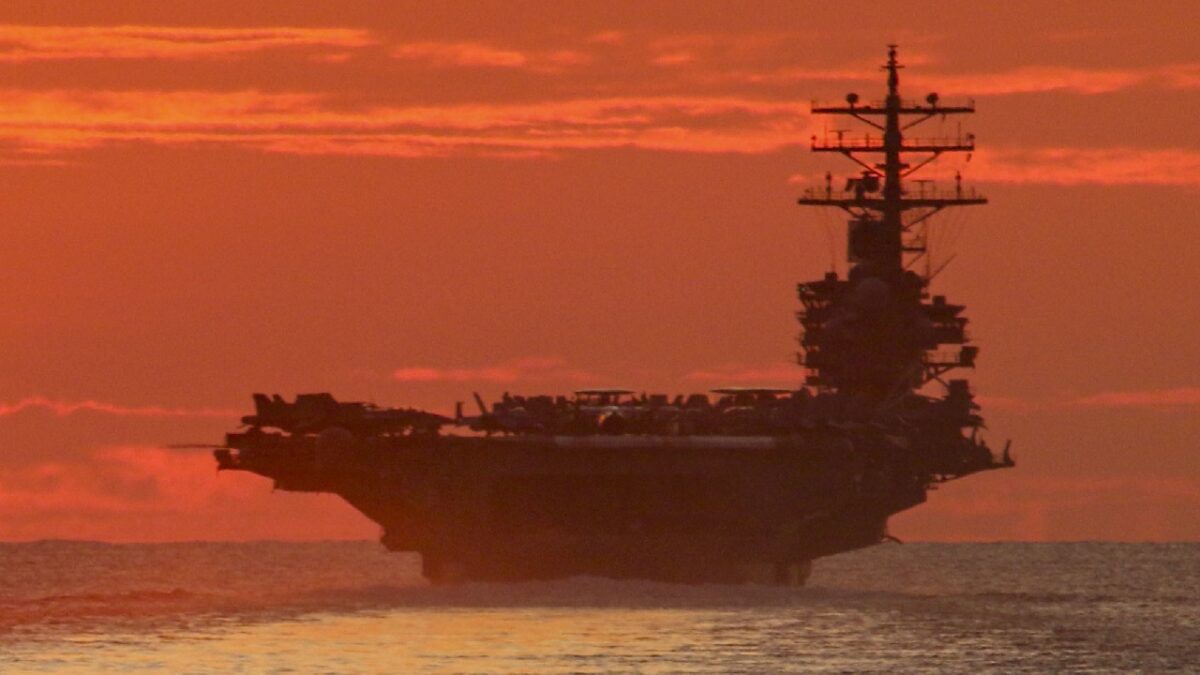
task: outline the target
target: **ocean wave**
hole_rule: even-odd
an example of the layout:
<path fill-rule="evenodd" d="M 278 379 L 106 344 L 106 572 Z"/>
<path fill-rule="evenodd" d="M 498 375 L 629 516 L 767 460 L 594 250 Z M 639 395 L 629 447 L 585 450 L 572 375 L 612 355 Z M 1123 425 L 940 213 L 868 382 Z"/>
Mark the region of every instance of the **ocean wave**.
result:
<path fill-rule="evenodd" d="M 817 561 L 809 587 L 798 589 L 750 585 L 688 585 L 591 577 L 520 583 L 467 583 L 455 586 L 431 586 L 420 577 L 420 559 L 414 555 L 388 553 L 372 542 L 283 543 L 279 542 L 111 545 L 86 542 L 39 542 L 0 545 L 0 629 L 22 626 L 172 617 L 189 620 L 208 614 L 249 621 L 316 613 L 348 613 L 430 608 L 523 608 L 710 609 L 771 608 L 833 610 L 845 608 L 872 608 L 901 611 L 914 607 L 941 613 L 984 604 L 996 608 L 1093 605 L 1145 601 L 1174 605 L 1196 602 L 1200 578 L 1180 578 L 1181 570 L 1196 570 L 1200 546 L 1132 546 L 1117 549 L 1105 544 L 1043 545 L 922 545 L 880 548 Z M 1094 569 L 1098 564 L 1131 571 L 1120 575 L 1080 574 L 1076 569 Z"/>

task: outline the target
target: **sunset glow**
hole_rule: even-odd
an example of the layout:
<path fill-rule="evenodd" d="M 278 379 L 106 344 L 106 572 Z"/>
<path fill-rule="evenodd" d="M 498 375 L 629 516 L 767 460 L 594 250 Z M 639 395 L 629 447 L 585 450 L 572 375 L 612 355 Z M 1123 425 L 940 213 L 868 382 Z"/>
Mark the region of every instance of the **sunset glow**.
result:
<path fill-rule="evenodd" d="M 810 112 L 811 101 L 879 97 L 884 44 L 900 42 L 904 94 L 976 102 L 970 129 L 930 120 L 930 135 L 977 134 L 980 151 L 926 171 L 948 185 L 958 172 L 992 204 L 945 220 L 934 255 L 952 261 L 933 290 L 969 307 L 971 337 L 982 349 L 973 379 L 995 448 L 1011 437 L 1018 468 L 942 487 L 924 505 L 893 520 L 892 533 L 906 540 L 1200 539 L 1200 302 L 1200 241 L 1193 222 L 1200 209 L 1200 51 L 1193 33 L 1200 11 L 1189 6 L 1017 2 L 980 8 L 918 2 L 901 26 L 820 3 L 770 2 L 749 11 L 734 3 L 343 3 L 323 9 L 273 0 L 247 5 L 222 0 L 183 6 L 151 2 L 93 3 L 78 8 L 19 1 L 0 10 L 0 218 L 6 235 L 0 283 L 7 307 L 0 321 L 0 540 L 364 539 L 378 536 L 376 526 L 335 497 L 272 492 L 268 480 L 217 473 L 207 452 L 166 445 L 217 443 L 251 410 L 250 392 L 332 392 L 340 398 L 448 412 L 475 392 L 561 393 L 593 385 L 677 394 L 727 385 L 794 386 L 804 377 L 795 363 L 795 284 L 840 265 L 841 219 L 796 208 L 798 192 L 848 168 L 835 157 L 809 154 L 810 137 L 841 132 Z"/>

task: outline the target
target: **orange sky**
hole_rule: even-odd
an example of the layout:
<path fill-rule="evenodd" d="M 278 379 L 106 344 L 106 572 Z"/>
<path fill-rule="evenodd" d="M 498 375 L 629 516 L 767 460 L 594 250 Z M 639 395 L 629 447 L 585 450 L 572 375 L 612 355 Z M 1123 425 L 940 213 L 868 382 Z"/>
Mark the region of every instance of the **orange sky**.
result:
<path fill-rule="evenodd" d="M 1200 49 L 1193 34 L 1200 12 L 1185 3 L 898 3 L 861 15 L 833 3 L 505 2 L 385 3 L 209 2 L 5 3 L 0 12 L 0 220 L 6 233 L 0 268 L 0 539 L 81 538 L 128 540 L 374 537 L 377 528 L 334 498 L 271 492 L 266 479 L 217 474 L 206 453 L 156 449 L 163 443 L 218 440 L 250 406 L 249 392 L 331 391 L 344 398 L 449 410 L 473 391 L 564 391 L 586 383 L 682 392 L 724 384 L 794 384 L 795 283 L 828 270 L 835 217 L 794 206 L 795 196 L 828 168 L 850 173 L 851 165 L 807 153 L 807 138 L 834 123 L 809 116 L 809 100 L 880 95 L 885 43 L 900 42 L 905 94 L 975 99 L 980 113 L 968 122 L 982 149 L 927 173 L 946 180 L 958 168 L 993 201 L 947 221 L 942 238 L 958 255 L 934 287 L 967 306 L 981 354 L 975 379 L 995 445 L 1011 437 L 1020 467 L 947 485 L 892 525 L 903 539 L 1200 539 L 1200 274 L 1200 242 L 1192 222 L 1200 207 Z"/>

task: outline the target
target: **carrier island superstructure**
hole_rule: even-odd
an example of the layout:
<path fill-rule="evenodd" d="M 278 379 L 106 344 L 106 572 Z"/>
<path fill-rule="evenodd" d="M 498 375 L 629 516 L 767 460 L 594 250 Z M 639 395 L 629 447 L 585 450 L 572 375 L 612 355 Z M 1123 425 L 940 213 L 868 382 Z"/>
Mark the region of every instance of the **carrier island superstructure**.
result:
<path fill-rule="evenodd" d="M 918 102 L 901 99 L 896 47 L 888 51 L 886 98 L 866 103 L 850 93 L 842 106 L 813 106 L 813 113 L 853 118 L 866 132 L 812 137 L 812 151 L 841 154 L 857 163 L 858 173 L 837 190 L 831 176 L 798 200 L 801 205 L 846 211 L 848 273 L 799 284 L 803 384 L 786 389 L 742 387 L 677 397 L 610 389 L 583 390 L 571 396 L 509 395 L 489 406 L 477 394 L 469 416 L 461 403 L 454 418 L 414 409 L 341 402 L 328 394 L 300 395 L 295 401 L 255 394 L 256 412 L 214 452 L 220 469 L 250 471 L 270 478 L 279 490 L 336 493 L 383 528 L 382 543 L 392 550 L 420 552 L 424 575 L 433 582 L 539 579 L 583 575 L 690 582 L 802 583 L 816 558 L 876 544 L 888 538 L 888 517 L 924 502 L 928 491 L 941 482 L 1012 464 L 1007 447 L 997 454 L 981 439 L 982 420 L 966 381 L 947 377 L 954 370 L 973 367 L 978 348 L 968 344 L 963 307 L 931 294 L 928 231 L 935 214 L 949 208 L 986 203 L 956 177 L 954 186 L 938 187 L 909 177 L 944 154 L 973 152 L 974 137 L 917 138 L 908 131 L 928 120 L 974 112 L 973 105 L 943 105 L 935 93 Z"/>

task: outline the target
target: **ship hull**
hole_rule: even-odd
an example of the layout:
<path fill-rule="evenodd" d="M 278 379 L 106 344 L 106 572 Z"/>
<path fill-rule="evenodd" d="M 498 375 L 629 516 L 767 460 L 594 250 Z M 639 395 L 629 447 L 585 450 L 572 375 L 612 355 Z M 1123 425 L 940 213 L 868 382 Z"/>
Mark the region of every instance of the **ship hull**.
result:
<path fill-rule="evenodd" d="M 334 448 L 314 437 L 293 438 L 283 447 L 257 444 L 254 449 L 218 456 L 223 468 L 252 471 L 274 479 L 277 489 L 336 493 L 383 527 L 382 542 L 391 550 L 420 552 L 426 577 L 437 584 L 469 580 L 507 581 L 588 575 L 693 583 L 802 583 L 814 558 L 876 544 L 886 536 L 887 516 L 925 501 L 925 488 L 887 444 L 830 432 L 773 437 L 669 436 L 503 437 L 405 436 L 347 441 Z"/>

